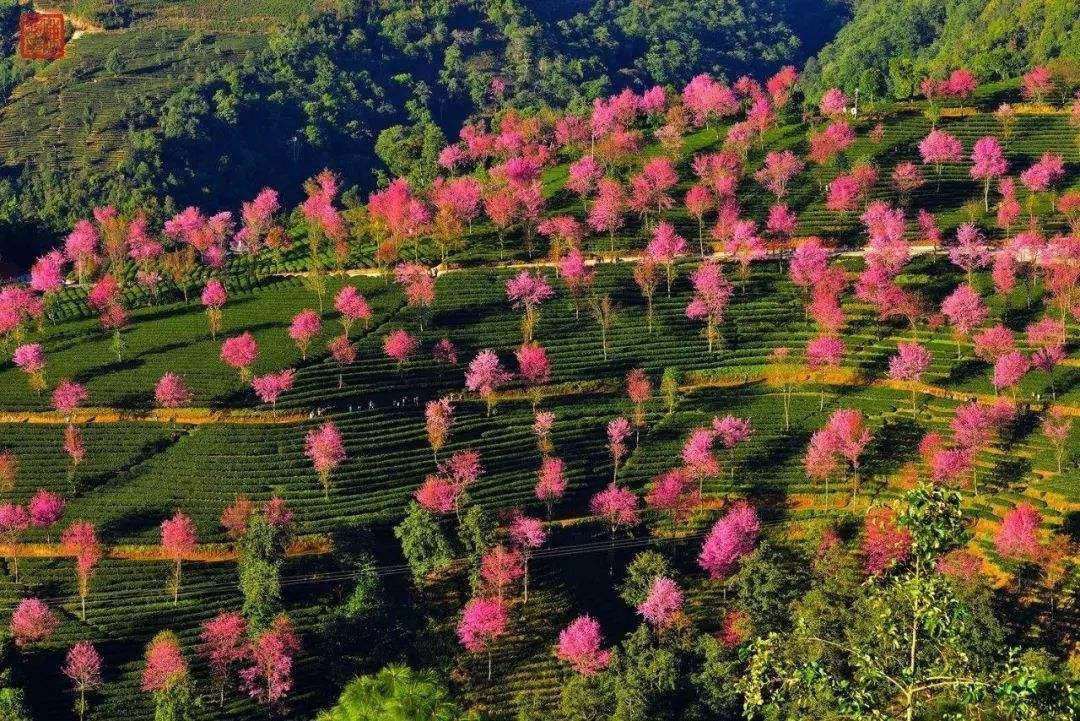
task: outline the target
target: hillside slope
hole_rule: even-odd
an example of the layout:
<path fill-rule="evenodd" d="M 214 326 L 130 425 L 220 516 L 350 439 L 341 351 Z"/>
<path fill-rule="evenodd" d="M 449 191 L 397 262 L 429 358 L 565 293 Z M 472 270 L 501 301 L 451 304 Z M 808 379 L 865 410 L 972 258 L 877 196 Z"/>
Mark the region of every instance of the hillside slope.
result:
<path fill-rule="evenodd" d="M 811 86 L 818 91 L 830 86 L 840 86 L 850 90 L 861 84 L 867 93 L 905 99 L 917 93 L 917 79 L 962 65 L 985 81 L 1014 77 L 1029 67 L 1059 57 L 1080 58 L 1080 13 L 1074 0 L 865 0 L 854 3 L 854 17 L 808 66 Z"/>
<path fill-rule="evenodd" d="M 667 83 L 679 87 L 698 71 L 733 77 L 743 73 L 764 74 L 785 63 L 802 64 L 847 16 L 832 0 L 741 0 L 737 2 L 670 0 L 645 4 L 630 0 L 558 3 L 479 0 L 415 3 L 398 0 L 314 4 L 305 0 L 229 0 L 219 3 L 148 0 L 64 0 L 58 6 L 107 30 L 72 41 L 65 59 L 42 68 L 15 88 L 0 114 L 0 247 L 24 262 L 34 250 L 21 243 L 9 248 L 11 239 L 40 238 L 39 248 L 94 205 L 113 204 L 125 212 L 142 206 L 157 220 L 190 203 L 236 203 L 258 191 L 263 178 L 274 177 L 280 186 L 294 188 L 328 163 L 341 169 L 348 183 L 369 190 L 386 154 L 405 146 L 430 156 L 467 114 L 488 110 L 493 101 L 510 101 L 521 106 L 580 106 L 623 86 Z M 376 152 L 379 133 L 397 125 L 385 151 Z M 832 22 L 811 23 L 806 19 L 825 9 Z M 506 90 L 491 91 L 496 78 Z"/>

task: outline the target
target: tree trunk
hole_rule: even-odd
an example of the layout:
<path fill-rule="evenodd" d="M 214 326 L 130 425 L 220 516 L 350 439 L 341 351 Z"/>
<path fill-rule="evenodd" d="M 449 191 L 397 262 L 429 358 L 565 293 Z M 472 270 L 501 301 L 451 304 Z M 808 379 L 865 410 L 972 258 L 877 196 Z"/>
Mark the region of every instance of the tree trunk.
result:
<path fill-rule="evenodd" d="M 524 562 L 523 596 L 523 603 L 528 603 L 529 569 L 528 557 L 526 555 Z"/>

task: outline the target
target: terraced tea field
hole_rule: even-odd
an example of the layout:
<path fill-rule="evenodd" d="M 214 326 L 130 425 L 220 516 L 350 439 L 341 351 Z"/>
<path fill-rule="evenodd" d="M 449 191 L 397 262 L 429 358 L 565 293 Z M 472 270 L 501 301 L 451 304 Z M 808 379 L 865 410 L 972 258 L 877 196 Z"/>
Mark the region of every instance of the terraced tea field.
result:
<path fill-rule="evenodd" d="M 975 358 L 968 333 L 957 343 L 950 326 L 930 319 L 966 274 L 927 245 L 911 219 L 915 208 L 931 208 L 948 236 L 972 213 L 996 245 L 1008 235 L 978 209 L 963 208 L 978 191 L 959 162 L 910 197 L 905 242 L 915 254 L 892 279 L 900 289 L 918 293 L 925 306 L 914 329 L 846 291 L 841 295 L 843 356 L 833 369 L 808 369 L 806 345 L 823 333 L 789 274 L 790 252 L 771 252 L 742 279 L 728 254 L 712 257 L 735 282 L 712 354 L 697 322 L 686 317 L 699 258 L 681 257 L 670 294 L 659 284 L 652 328 L 633 276 L 652 230 L 632 215 L 615 237 L 615 258 L 603 233 L 582 242 L 595 274 L 588 303 L 576 304 L 541 246 L 531 259 L 514 234 L 504 258 L 492 225 L 479 221 L 462 248 L 437 267 L 432 306 L 423 319 L 391 274 L 374 271 L 375 244 L 366 236 L 353 246 L 348 270 L 323 272 L 328 257 L 308 258 L 303 246 L 196 272 L 188 302 L 172 287 L 155 299 L 137 286 L 129 263 L 117 302 L 129 311 L 120 354 L 96 317 L 86 289 L 70 282 L 52 298 L 42 327 L 25 327 L 7 345 L 38 341 L 45 356 L 45 392 L 32 389 L 26 373 L 6 358 L 0 368 L 0 449 L 13 452 L 19 467 L 4 501 L 23 505 L 41 488 L 66 497 L 63 527 L 78 519 L 92 521 L 108 552 L 92 581 L 83 620 L 70 555 L 56 544 L 59 527 L 27 529 L 1 548 L 9 557 L 0 580 L 0 607 L 6 612 L 28 595 L 44 599 L 62 620 L 54 636 L 20 656 L 34 718 L 64 718 L 73 701 L 59 669 L 67 647 L 91 638 L 106 659 L 105 687 L 93 695 L 87 719 L 152 718 L 152 701 L 138 690 L 145 644 L 161 629 L 174 630 L 189 653 L 197 688 L 215 689 L 210 671 L 197 653 L 201 623 L 242 605 L 234 545 L 221 523 L 221 512 L 243 494 L 259 503 L 280 497 L 294 514 L 298 539 L 282 568 L 283 603 L 302 639 L 293 686 L 280 718 L 307 718 L 332 701 L 347 678 L 390 658 L 437 663 L 467 705 L 495 719 L 511 718 L 525 696 L 554 708 L 567 674 L 552 653 L 560 629 L 581 611 L 601 617 L 610 640 L 634 630 L 635 616 L 615 589 L 635 551 L 661 549 L 684 584 L 686 617 L 713 633 L 729 606 L 727 586 L 704 578 L 695 561 L 702 538 L 737 498 L 752 501 L 768 535 L 804 539 L 830 527 L 859 527 L 870 508 L 898 503 L 927 469 L 919 445 L 930 431 L 949 439 L 959 406 L 1014 397 L 1016 414 L 973 457 L 979 488 L 958 482 L 974 533 L 968 547 L 986 560 L 989 579 L 1004 588 L 1016 566 L 992 541 L 1006 514 L 1023 501 L 1039 510 L 1043 530 L 1075 538 L 1080 512 L 1080 460 L 1074 434 L 1066 438 L 1061 461 L 1039 424 L 1051 410 L 1080 418 L 1080 362 L 1077 313 L 1066 315 L 1064 357 L 1052 373 L 1032 369 L 1013 391 L 992 386 L 993 362 Z M 438 459 L 463 450 L 477 450 L 484 470 L 468 487 L 468 501 L 490 512 L 503 534 L 515 508 L 545 519 L 550 540 L 532 556 L 529 601 L 513 600 L 510 628 L 493 655 L 499 675 L 488 681 L 483 657 L 459 649 L 454 628 L 471 591 L 464 557 L 415 588 L 393 533 L 424 477 L 437 471 L 425 428 L 425 404 L 445 396 L 455 405 L 452 429 Z M 718 448 L 719 469 L 700 479 L 702 500 L 674 534 L 667 516 L 649 507 L 638 527 L 613 533 L 589 511 L 589 501 L 614 479 L 607 423 L 636 410 L 625 392 L 628 373 L 642 369 L 654 386 L 616 475 L 621 485 L 644 498 L 662 473 L 683 463 L 687 438 L 726 414 L 751 420 L 752 434 L 731 453 Z M 465 386 L 469 362 L 489 348 L 514 372 L 523 318 L 507 301 L 507 283 L 524 270 L 545 277 L 556 293 L 541 303 L 534 338 L 548 353 L 551 375 L 536 389 L 515 378 L 496 390 L 490 404 Z M 866 268 L 859 217 L 825 209 L 822 189 L 807 175 L 786 199 L 798 215 L 797 238 L 829 237 L 835 266 L 850 285 Z M 900 162 L 919 160 L 914 146 L 931 128 L 921 108 L 891 110 L 880 142 L 864 137 L 876 119 L 857 121 L 859 137 L 846 156 L 879 164 L 879 175 L 863 202 L 895 200 L 888 173 Z M 1023 330 L 1054 307 L 1061 290 L 1040 273 L 1004 297 L 985 267 L 972 274 L 972 285 L 988 306 L 983 328 L 1001 321 L 1026 359 L 1038 349 Z M 855 473 L 835 473 L 828 484 L 809 478 L 804 460 L 811 439 L 839 408 L 860 411 L 872 436 Z M 1077 186 L 1076 129 L 1060 114 L 1020 115 L 1006 151 L 1018 171 L 1054 148 L 1066 157 L 1061 189 Z M 335 626 L 358 576 L 358 553 L 372 556 L 392 622 L 369 638 L 363 626 Z M 254 375 L 295 368 L 295 381 L 274 407 L 258 401 L 247 380 L 220 360 L 222 341 L 245 332 L 259 344 Z M 158 545 L 163 521 L 181 510 L 192 519 L 200 546 L 186 555 L 178 601 L 166 590 L 172 567 Z M 363 293 L 373 312 L 351 330 L 356 362 L 335 363 L 327 344 L 343 330 L 333 299 L 347 285 Z M 76 416 L 86 455 L 74 470 L 62 445 L 68 421 L 49 393 L 64 378 L 84 385 L 89 397 Z M 305 436 L 328 421 L 338 429 L 346 453 L 325 492 L 305 448 Z M 267 708 L 229 689 L 222 705 L 208 692 L 192 718 L 264 719 Z M 931 354 L 915 390 L 887 374 L 898 343 L 916 341 Z M 564 459 L 567 489 L 548 517 L 534 490 L 545 454 Z M 564 188 L 567 163 L 544 169 L 547 215 L 581 214 L 579 199 Z M 154 414 L 156 384 L 166 372 L 179 374 L 191 388 L 190 410 Z M 681 199 L 691 184 L 691 155 L 720 149 L 719 129 L 690 133 L 673 194 Z M 939 122 L 966 146 L 998 129 L 992 114 L 979 112 Z M 198 292 L 214 276 L 229 289 L 220 327 L 213 336 Z M 289 326 L 303 309 L 314 309 L 322 325 L 306 355 L 290 338 Z M 806 151 L 805 127 L 788 123 L 766 133 L 767 148 Z M 162 14 L 140 31 L 180 57 L 185 40 Z M 740 185 L 743 215 L 761 221 L 772 200 L 748 177 Z M 399 328 L 415 335 L 420 347 L 401 364 L 384 354 L 384 338 Z M 230 19 L 292 11 L 292 3 L 223 4 Z M 697 223 L 679 204 L 665 216 L 695 246 Z M 536 408 L 555 414 L 549 449 L 540 449 L 534 427 Z M 114 35 L 81 39 L 69 72 L 92 50 L 105 52 Z M 594 312 L 602 297 L 612 301 L 613 321 L 603 334 Z M 1045 236 L 1066 232 L 1066 220 L 1046 207 Z M 1059 610 L 1071 644 L 1076 612 L 1071 600 Z M 431 353 L 446 338 L 457 351 L 452 363 Z M 416 255 L 435 265 L 434 245 L 425 238 Z M 436 524 L 449 535 L 460 521 L 449 511 Z M 1047 614 L 1042 598 L 1031 600 L 1025 614 Z M 302 241 L 304 221 L 295 213 L 289 230 Z M 984 88 L 984 104 L 1014 91 Z M 313 292 L 312 278 L 326 282 L 323 295 Z M 38 114 L 45 125 L 62 109 Z"/>

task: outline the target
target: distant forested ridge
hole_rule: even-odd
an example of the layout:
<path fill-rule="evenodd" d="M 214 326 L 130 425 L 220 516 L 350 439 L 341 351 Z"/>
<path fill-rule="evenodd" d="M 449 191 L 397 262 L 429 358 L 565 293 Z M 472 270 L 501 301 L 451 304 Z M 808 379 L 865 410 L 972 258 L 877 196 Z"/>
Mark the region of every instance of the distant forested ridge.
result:
<path fill-rule="evenodd" d="M 339 0 L 335 5 L 253 0 L 216 9 L 183 2 L 78 0 L 59 4 L 103 31 L 76 39 L 64 60 L 42 68 L 14 59 L 9 44 L 0 77 L 5 91 L 15 89 L 0 120 L 0 244 L 5 256 L 24 262 L 93 207 L 110 204 L 127 213 L 141 207 L 160 219 L 191 203 L 214 208 L 232 208 L 267 184 L 294 189 L 327 164 L 342 170 L 347 183 L 366 192 L 383 176 L 422 173 L 464 118 L 504 103 L 531 109 L 581 107 L 624 86 L 641 89 L 658 83 L 678 88 L 702 71 L 732 80 L 743 74 L 762 76 L 785 64 L 802 65 L 848 18 L 847 5 L 833 0 L 440 0 L 418 3 L 405 0 Z M 4 36 L 12 36 L 18 13 L 3 14 Z M 22 81 L 36 69 L 45 80 Z"/>
<path fill-rule="evenodd" d="M 985 82 L 1017 76 L 1029 67 L 1060 57 L 1080 57 L 1080 7 L 1075 0 L 858 0 L 853 3 L 854 17 L 807 67 L 807 84 L 818 91 L 837 85 L 851 91 L 857 86 L 867 93 L 903 100 L 916 94 L 919 78 L 964 66 Z"/>

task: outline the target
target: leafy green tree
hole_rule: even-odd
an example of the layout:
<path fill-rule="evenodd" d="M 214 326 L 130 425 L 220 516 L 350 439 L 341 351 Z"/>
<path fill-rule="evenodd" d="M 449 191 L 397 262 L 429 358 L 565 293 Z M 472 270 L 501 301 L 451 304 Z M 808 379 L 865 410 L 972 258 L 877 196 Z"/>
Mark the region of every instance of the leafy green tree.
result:
<path fill-rule="evenodd" d="M 546 710 L 542 694 L 536 691 L 526 691 L 521 693 L 516 697 L 515 702 L 516 712 L 515 717 L 515 721 L 547 721 L 550 717 L 550 713 Z"/>
<path fill-rule="evenodd" d="M 918 0 L 865 0 L 852 4 L 853 17 L 818 54 L 815 73 L 806 78 L 807 96 L 816 99 L 829 86 L 838 86 L 849 91 L 857 85 L 865 71 L 876 70 L 887 76 L 890 95 L 901 100 L 917 95 L 919 81 L 929 74 L 939 75 L 958 67 L 965 67 L 985 82 L 1018 76 L 1028 68 L 1058 58 L 1080 58 L 1080 33 L 1076 32 L 1076 10 L 1070 3 L 1009 0 L 989 3 L 984 0 L 941 0 L 935 3 Z"/>
<path fill-rule="evenodd" d="M 495 519 L 482 507 L 476 504 L 470 504 L 462 516 L 457 532 L 458 538 L 465 556 L 474 565 L 484 553 L 494 545 L 497 526 Z"/>
<path fill-rule="evenodd" d="M 783 630 L 790 622 L 790 605 L 807 592 L 810 579 L 806 570 L 808 563 L 805 557 L 794 549 L 771 539 L 763 539 L 753 553 L 742 559 L 739 570 L 732 579 L 730 588 L 735 591 L 738 608 L 747 614 L 756 633 L 764 634 L 774 630 Z"/>
<path fill-rule="evenodd" d="M 0 717 L 6 721 L 32 721 L 25 704 L 24 692 L 20 689 L 3 685 L 0 689 Z"/>
<path fill-rule="evenodd" d="M 414 582 L 418 585 L 422 585 L 429 574 L 447 567 L 453 559 L 452 549 L 442 529 L 433 515 L 413 500 L 407 507 L 405 518 L 394 529 L 394 535 L 400 541 L 406 561 L 410 568 Z"/>
<path fill-rule="evenodd" d="M 611 709 L 614 705 L 614 686 L 608 675 L 604 673 L 597 676 L 588 677 L 575 674 L 563 683 L 560 690 L 560 718 L 570 721 L 606 721 L 611 718 Z"/>
<path fill-rule="evenodd" d="M 200 698 L 195 692 L 192 681 L 188 675 L 184 675 L 165 685 L 162 689 L 155 691 L 153 695 L 155 706 L 154 721 L 191 721 L 195 718 L 194 714 L 201 704 Z"/>
<path fill-rule="evenodd" d="M 406 177 L 414 187 L 424 187 L 433 180 L 438 170 L 437 165 L 438 153 L 446 144 L 446 139 L 441 129 L 431 121 L 413 125 L 394 125 L 380 132 L 375 144 L 375 153 L 388 169 L 389 178 Z"/>
<path fill-rule="evenodd" d="M 6 627 L 0 630 L 0 718 L 4 721 L 32 721 L 25 703 L 25 696 L 23 690 L 16 685 L 12 678 L 12 668 L 18 669 L 11 637 Z"/>
<path fill-rule="evenodd" d="M 715 636 L 703 634 L 698 637 L 696 648 L 698 660 L 691 678 L 696 694 L 696 705 L 701 709 L 701 717 L 737 718 L 741 703 L 736 682 L 742 672 L 742 665 L 735 650 L 725 647 Z"/>
<path fill-rule="evenodd" d="M 379 578 L 374 560 L 366 554 L 353 564 L 356 572 L 356 581 L 352 591 L 349 596 L 337 610 L 338 614 L 344 619 L 353 620 L 369 617 L 381 611 L 384 605 L 382 584 Z"/>
<path fill-rule="evenodd" d="M 892 573 L 855 586 L 846 570 L 826 593 L 812 592 L 793 606 L 791 632 L 769 634 L 753 644 L 745 674 L 738 681 L 747 717 L 797 717 L 871 719 L 941 717 L 956 712 L 1006 713 L 1008 718 L 1068 718 L 1064 714 L 1077 693 L 1049 666 L 1014 649 L 1002 648 L 1003 632 L 991 609 L 989 593 L 979 584 L 968 584 L 937 572 L 937 560 L 963 543 L 967 531 L 957 492 L 941 487 L 922 486 L 908 493 L 897 521 L 912 535 L 911 559 Z"/>
<path fill-rule="evenodd" d="M 253 629 L 259 630 L 267 627 L 276 615 L 282 610 L 280 572 L 290 538 L 289 530 L 269 522 L 262 512 L 252 516 L 240 544 L 238 566 L 241 592 L 244 598 L 242 609 Z"/>
<path fill-rule="evenodd" d="M 445 686 L 432 671 L 417 671 L 403 665 L 390 665 L 371 675 L 360 676 L 346 686 L 335 706 L 318 714 L 316 721 L 477 721 L 473 715 L 464 713 L 454 701 Z"/>
<path fill-rule="evenodd" d="M 657 576 L 668 576 L 670 572 L 670 567 L 666 558 L 661 554 L 650 550 L 639 553 L 633 558 L 627 568 L 627 575 L 619 589 L 619 596 L 630 606 L 635 608 L 643 603 L 647 598 L 651 585 Z"/>
<path fill-rule="evenodd" d="M 661 395 L 664 399 L 667 406 L 667 411 L 669 415 L 673 413 L 679 398 L 679 387 L 681 380 L 681 372 L 675 368 L 669 367 L 664 369 L 661 379 L 659 390 Z"/>

